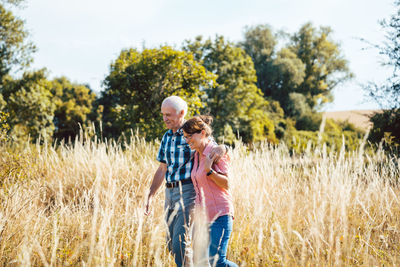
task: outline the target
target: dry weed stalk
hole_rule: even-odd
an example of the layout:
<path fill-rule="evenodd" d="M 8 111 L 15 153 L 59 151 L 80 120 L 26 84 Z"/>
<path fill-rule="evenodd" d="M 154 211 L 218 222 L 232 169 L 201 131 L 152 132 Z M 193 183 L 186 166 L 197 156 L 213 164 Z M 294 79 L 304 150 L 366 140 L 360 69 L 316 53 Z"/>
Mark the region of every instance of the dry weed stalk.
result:
<path fill-rule="evenodd" d="M 400 235 L 399 158 L 386 156 L 382 151 L 367 155 L 362 149 L 352 152 L 327 153 L 323 146 L 318 151 L 311 151 L 299 156 L 291 156 L 285 146 L 272 147 L 265 143 L 253 152 L 238 143 L 232 152 L 231 185 L 235 208 L 234 229 L 228 253 L 229 259 L 247 266 L 262 266 L 275 264 L 279 266 L 328 266 L 359 265 L 368 266 L 385 265 L 400 266 Z M 164 195 L 162 191 L 155 197 L 151 216 L 144 216 L 143 209 L 146 193 L 157 165 L 155 158 L 157 144 L 148 143 L 136 136 L 129 144 L 120 145 L 113 142 L 90 141 L 83 138 L 73 145 L 27 147 L 20 155 L 27 163 L 18 171 L 3 172 L 0 194 L 0 264 L 59 266 L 63 265 L 94 266 L 128 265 L 133 266 L 173 266 L 173 260 L 166 249 L 163 204 Z M 2 148 L 0 159 L 4 163 L 11 157 Z"/>

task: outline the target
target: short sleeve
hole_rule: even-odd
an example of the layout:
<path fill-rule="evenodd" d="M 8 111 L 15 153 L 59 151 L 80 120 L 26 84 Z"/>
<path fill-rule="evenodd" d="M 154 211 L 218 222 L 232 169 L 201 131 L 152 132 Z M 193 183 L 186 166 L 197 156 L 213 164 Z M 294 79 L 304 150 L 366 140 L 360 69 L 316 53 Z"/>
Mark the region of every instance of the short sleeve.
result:
<path fill-rule="evenodd" d="M 213 169 L 217 172 L 224 175 L 228 175 L 229 167 L 230 160 L 228 155 L 226 153 L 224 156 L 220 158 L 220 159 L 217 163 L 213 165 Z"/>
<path fill-rule="evenodd" d="M 161 162 L 162 163 L 166 163 L 165 150 L 165 146 L 167 133 L 166 135 L 165 133 L 162 139 L 160 147 L 158 151 L 157 158 L 156 156 L 157 161 Z"/>

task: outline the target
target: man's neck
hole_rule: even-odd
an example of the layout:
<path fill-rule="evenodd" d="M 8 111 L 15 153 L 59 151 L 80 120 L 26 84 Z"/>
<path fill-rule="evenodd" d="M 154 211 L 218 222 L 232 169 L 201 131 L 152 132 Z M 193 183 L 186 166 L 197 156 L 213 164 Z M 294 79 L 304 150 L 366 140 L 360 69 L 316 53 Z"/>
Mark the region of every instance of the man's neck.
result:
<path fill-rule="evenodd" d="M 180 124 L 178 128 L 173 128 L 171 129 L 173 133 L 175 133 L 182 127 L 185 122 L 185 120 L 183 120 Z"/>

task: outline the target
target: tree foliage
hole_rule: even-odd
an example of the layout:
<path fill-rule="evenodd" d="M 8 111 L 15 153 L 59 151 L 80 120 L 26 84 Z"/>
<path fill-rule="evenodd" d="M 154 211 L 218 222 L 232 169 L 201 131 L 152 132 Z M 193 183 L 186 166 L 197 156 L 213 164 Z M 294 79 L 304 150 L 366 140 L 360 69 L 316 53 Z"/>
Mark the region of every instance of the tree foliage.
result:
<path fill-rule="evenodd" d="M 210 114 L 215 118 L 214 129 L 216 136 L 225 137 L 226 142 L 232 142 L 232 133 L 239 133 L 240 137 L 246 142 L 253 142 L 263 140 L 266 138 L 273 142 L 277 142 L 274 131 L 274 125 L 269 116 L 271 110 L 269 102 L 264 99 L 262 93 L 256 84 L 257 79 L 256 74 L 252 60 L 242 48 L 236 46 L 229 42 L 225 41 L 222 36 L 217 36 L 214 41 L 210 39 L 203 41 L 202 37 L 198 37 L 193 41 L 186 41 L 184 49 L 194 54 L 195 58 L 200 61 L 207 70 L 217 75 L 217 86 L 204 89 L 206 106 L 202 111 Z"/>
<path fill-rule="evenodd" d="M 339 84 L 354 76 L 349 69 L 347 61 L 341 53 L 339 44 L 333 41 L 331 38 L 332 31 L 330 27 L 321 27 L 317 29 L 310 23 L 305 23 L 300 30 L 291 37 L 291 43 L 289 47 L 305 65 L 305 75 L 302 83 L 296 88 L 296 92 L 301 93 L 307 97 L 307 101 L 313 110 L 328 102 L 333 102 L 332 90 Z"/>
<path fill-rule="evenodd" d="M 375 47 L 379 49 L 379 54 L 385 56 L 385 60 L 384 65 L 392 69 L 392 75 L 388 77 L 385 83 L 381 84 L 371 83 L 366 86 L 366 89 L 370 96 L 384 109 L 396 109 L 400 108 L 400 42 L 400 1 L 396 1 L 397 12 L 388 19 L 381 21 L 381 25 L 386 34 L 386 42 L 380 45 L 375 45 Z"/>
<path fill-rule="evenodd" d="M 297 57 L 293 52 L 286 48 L 282 48 L 277 54 L 274 60 L 273 65 L 274 70 L 273 72 L 273 86 L 272 84 L 269 97 L 275 100 L 279 101 L 287 116 L 291 117 L 295 117 L 295 113 L 291 112 L 289 107 L 293 104 L 290 95 L 296 93 L 296 89 L 304 80 L 305 70 L 304 65 L 301 60 L 297 58 Z"/>
<path fill-rule="evenodd" d="M 321 113 L 313 112 L 307 102 L 307 98 L 303 94 L 297 93 L 289 93 L 289 99 L 287 107 L 288 112 L 295 119 L 295 123 L 296 129 L 300 130 L 304 130 L 317 131 L 321 123 L 322 117 Z"/>
<path fill-rule="evenodd" d="M 87 127 L 90 123 L 89 117 L 93 111 L 93 106 L 96 96 L 91 90 L 91 89 L 84 85 L 76 84 L 71 83 L 66 77 L 55 78 L 51 83 L 52 100 L 56 107 L 54 115 L 54 121 L 55 131 L 53 137 L 59 140 L 71 138 L 74 139 L 79 133 L 80 129 Z"/>
<path fill-rule="evenodd" d="M 167 46 L 144 50 L 130 49 L 122 50 L 119 56 L 110 66 L 110 71 L 104 81 L 105 89 L 98 98 L 87 86 L 71 83 L 65 76 L 49 81 L 44 70 L 25 71 L 32 61 L 31 55 L 37 48 L 28 40 L 29 34 L 25 28 L 24 21 L 13 15 L 10 8 L 19 6 L 25 0 L 0 0 L 0 112 L 8 113 L 7 123 L 10 127 L 10 135 L 15 139 L 30 137 L 35 141 L 40 135 L 44 140 L 74 138 L 82 127 L 87 127 L 94 121 L 103 122 L 103 136 L 117 138 L 136 129 L 148 139 L 159 138 L 165 129 L 160 110 L 161 100 L 170 95 L 179 95 L 189 103 L 189 116 L 199 113 L 209 113 L 215 117 L 214 132 L 219 141 L 233 142 L 239 134 L 243 141 L 251 143 L 266 139 L 274 143 L 292 133 L 296 128 L 302 130 L 317 130 L 321 117 L 316 112 L 323 103 L 331 100 L 331 91 L 339 83 L 351 77 L 346 61 L 341 54 L 339 45 L 331 40 L 331 31 L 328 27 L 315 28 L 310 24 L 305 24 L 294 35 L 274 33 L 269 25 L 260 25 L 246 28 L 244 41 L 238 44 L 226 41 L 221 35 L 212 40 L 204 40 L 200 37 L 185 43 L 182 52 Z M 15 70 L 25 70 L 21 78 L 14 79 L 12 75 Z M 290 37 L 288 45 L 280 45 L 281 36 Z"/>
<path fill-rule="evenodd" d="M 257 74 L 258 85 L 263 92 L 265 97 L 278 101 L 284 110 L 286 115 L 298 121 L 297 126 L 311 130 L 308 126 L 301 121 L 313 121 L 317 118 L 307 118 L 312 116 L 322 104 L 332 100 L 331 92 L 334 87 L 352 76 L 348 68 L 347 62 L 342 56 L 339 45 L 330 39 L 331 31 L 328 27 L 322 27 L 318 30 L 309 23 L 302 26 L 298 32 L 292 35 L 287 33 L 275 34 L 268 25 L 261 25 L 245 28 L 244 41 L 239 44 L 253 60 Z M 290 37 L 290 42 L 278 50 L 277 46 L 281 36 Z M 300 104 L 292 101 L 299 98 L 299 94 L 303 95 Z M 295 110 L 299 106 L 303 107 L 303 111 Z"/>
<path fill-rule="evenodd" d="M 2 84 L 2 80 L 5 75 L 9 74 L 12 69 L 20 70 L 28 66 L 32 61 L 31 53 L 32 53 L 37 49 L 28 39 L 29 32 L 24 28 L 24 21 L 14 16 L 12 12 L 6 9 L 4 5 L 0 2 L 0 85 Z M 5 2 L 12 2 L 14 5 L 22 1 L 2 1 Z"/>
<path fill-rule="evenodd" d="M 251 58 L 253 62 L 257 77 L 257 86 L 261 89 L 265 96 L 271 96 L 272 92 L 274 89 L 275 80 L 274 77 L 276 75 L 274 67 L 274 58 L 276 53 L 277 37 L 272 31 L 271 27 L 267 25 L 258 25 L 253 27 L 246 27 L 244 35 L 244 41 L 239 43 L 239 44 Z"/>
<path fill-rule="evenodd" d="M 190 53 L 175 50 L 167 46 L 154 49 L 145 49 L 141 52 L 135 49 L 123 50 L 115 61 L 111 64 L 110 71 L 104 82 L 106 89 L 102 93 L 98 104 L 104 107 L 103 115 L 104 133 L 110 137 L 119 137 L 121 133 L 137 129 L 149 139 L 159 138 L 165 129 L 160 111 L 161 104 L 164 98 L 171 95 L 177 95 L 186 100 L 189 106 L 189 115 L 197 112 L 203 105 L 201 98 L 203 92 L 199 89 L 213 87 L 215 76 L 194 59 Z"/>
<path fill-rule="evenodd" d="M 370 140 L 374 142 L 380 142 L 383 138 L 388 149 L 391 149 L 397 146 L 397 153 L 400 153 L 400 69 L 400 1 L 396 1 L 395 3 L 397 10 L 389 19 L 382 20 L 381 24 L 386 34 L 386 42 L 380 45 L 376 45 L 381 55 L 385 56 L 385 65 L 392 68 L 393 71 L 391 76 L 382 84 L 370 83 L 364 87 L 365 89 L 372 98 L 380 105 L 383 110 L 382 112 L 378 112 L 370 118 L 373 125 L 370 136 Z"/>
<path fill-rule="evenodd" d="M 25 72 L 21 78 L 15 80 L 11 77 L 7 75 L 2 91 L 2 96 L 7 104 L 4 109 L 5 112 L 10 113 L 9 122 L 11 129 L 11 136 L 15 139 L 27 138 L 29 135 L 34 142 L 40 136 L 42 140 L 51 140 L 54 130 L 53 119 L 56 106 L 52 101 L 51 84 L 46 78 L 45 70 L 39 70 L 41 71 L 29 72 Z"/>
<path fill-rule="evenodd" d="M 375 143 L 379 143 L 381 140 L 385 140 L 384 146 L 388 149 L 393 149 L 396 147 L 397 152 L 400 152 L 400 109 L 394 109 L 384 110 L 380 112 L 375 113 L 370 119 L 373 124 L 373 128 L 371 130 L 369 140 Z"/>
<path fill-rule="evenodd" d="M 265 97 L 278 101 L 289 116 L 287 106 L 289 103 L 289 94 L 295 91 L 296 87 L 304 81 L 305 69 L 303 62 L 292 51 L 285 47 L 277 51 L 278 35 L 274 34 L 270 26 L 266 25 L 258 25 L 253 27 L 247 27 L 244 36 L 244 41 L 239 44 L 253 60 L 257 76 L 257 84 L 264 94 Z"/>

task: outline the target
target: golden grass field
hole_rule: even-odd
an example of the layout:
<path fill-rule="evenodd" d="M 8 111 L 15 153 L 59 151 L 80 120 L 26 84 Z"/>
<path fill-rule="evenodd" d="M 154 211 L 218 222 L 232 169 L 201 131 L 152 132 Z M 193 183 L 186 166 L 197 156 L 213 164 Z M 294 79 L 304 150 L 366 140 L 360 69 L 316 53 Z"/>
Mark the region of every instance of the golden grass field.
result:
<path fill-rule="evenodd" d="M 369 129 L 372 125 L 369 119 L 369 115 L 370 116 L 376 112 L 380 111 L 378 110 L 351 110 L 347 111 L 338 111 L 326 112 L 322 113 L 329 119 L 332 119 L 336 121 L 347 121 L 353 124 L 357 127 L 361 129 L 365 130 Z"/>
<path fill-rule="evenodd" d="M 163 213 L 163 190 L 159 190 L 153 203 L 152 215 L 144 216 L 143 206 L 152 177 L 158 165 L 155 159 L 158 143 L 148 143 L 137 137 L 123 149 L 119 144 L 93 141 L 80 141 L 73 145 L 61 145 L 57 147 L 27 145 L 16 153 L 4 147 L 0 148 L 0 173 L 1 177 L 0 202 L 0 265 L 5 266 L 174 266 L 173 260 L 166 249 Z M 284 145 L 274 147 L 264 144 L 252 152 L 240 143 L 231 151 L 231 190 L 234 197 L 235 215 L 234 226 L 227 257 L 241 266 L 400 266 L 400 221 L 399 158 L 385 155 L 381 150 L 367 155 L 361 148 L 357 151 L 326 154 L 324 147 L 291 157 Z"/>

